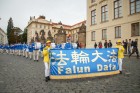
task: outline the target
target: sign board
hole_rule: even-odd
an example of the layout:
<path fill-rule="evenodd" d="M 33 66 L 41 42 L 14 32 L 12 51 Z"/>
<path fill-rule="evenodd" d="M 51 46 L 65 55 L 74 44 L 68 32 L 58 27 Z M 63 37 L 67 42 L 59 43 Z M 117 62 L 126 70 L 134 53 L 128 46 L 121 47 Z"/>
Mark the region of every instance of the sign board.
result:
<path fill-rule="evenodd" d="M 118 49 L 116 48 L 107 48 L 103 49 L 69 49 L 71 50 L 61 49 L 63 50 L 57 49 L 56 50 L 54 49 L 50 50 L 50 56 L 51 54 L 50 61 L 50 75 L 51 79 L 70 79 L 77 78 L 90 77 L 99 76 L 110 75 L 117 74 L 119 73 L 118 58 Z"/>

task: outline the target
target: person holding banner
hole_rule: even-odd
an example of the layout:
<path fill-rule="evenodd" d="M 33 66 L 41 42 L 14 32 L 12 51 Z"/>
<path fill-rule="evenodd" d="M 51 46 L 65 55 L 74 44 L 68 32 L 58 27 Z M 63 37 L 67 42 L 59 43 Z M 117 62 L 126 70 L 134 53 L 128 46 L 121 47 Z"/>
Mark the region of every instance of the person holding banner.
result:
<path fill-rule="evenodd" d="M 116 48 L 118 48 L 118 61 L 120 74 L 122 74 L 122 61 L 124 57 L 124 53 L 125 49 L 124 48 L 121 44 L 121 41 L 119 40 L 118 39 Z"/>
<path fill-rule="evenodd" d="M 49 79 L 50 81 L 49 73 L 50 75 L 50 71 L 49 68 L 50 70 L 49 63 L 50 62 L 49 55 L 49 51 L 51 48 L 51 41 L 48 40 L 46 43 L 46 46 L 43 50 L 44 61 L 45 69 L 45 80 L 47 83 Z"/>

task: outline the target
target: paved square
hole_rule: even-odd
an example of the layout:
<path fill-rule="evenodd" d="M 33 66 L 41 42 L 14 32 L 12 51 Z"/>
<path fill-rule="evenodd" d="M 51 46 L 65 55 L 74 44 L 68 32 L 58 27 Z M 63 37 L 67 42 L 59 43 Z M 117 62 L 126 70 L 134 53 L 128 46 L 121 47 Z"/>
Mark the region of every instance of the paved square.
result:
<path fill-rule="evenodd" d="M 0 54 L 0 93 L 140 93 L 140 59 L 136 59 L 136 57 L 131 57 L 130 59 L 126 56 L 123 61 L 123 74 L 121 75 L 117 75 L 102 77 L 86 78 L 82 79 L 64 80 L 50 80 L 49 82 L 45 82 L 44 79 L 44 65 L 42 59 L 39 60 L 39 62 L 34 62 L 21 56 L 17 56 L 5 54 Z"/>

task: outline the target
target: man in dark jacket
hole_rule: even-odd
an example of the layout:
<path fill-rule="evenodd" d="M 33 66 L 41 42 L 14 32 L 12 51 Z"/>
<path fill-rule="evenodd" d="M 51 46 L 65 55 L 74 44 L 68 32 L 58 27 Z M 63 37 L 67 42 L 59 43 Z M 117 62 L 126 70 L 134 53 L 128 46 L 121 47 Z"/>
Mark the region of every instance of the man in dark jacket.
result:
<path fill-rule="evenodd" d="M 109 40 L 108 47 L 108 48 L 112 48 L 112 44 L 111 40 Z"/>
<path fill-rule="evenodd" d="M 132 52 L 129 56 L 129 58 L 132 54 L 136 52 L 137 56 L 138 59 L 139 57 L 139 53 L 137 43 L 138 43 L 138 39 L 136 39 L 133 43 L 133 47 Z"/>
<path fill-rule="evenodd" d="M 105 41 L 104 46 L 104 48 L 107 48 L 108 44 L 106 39 Z"/>

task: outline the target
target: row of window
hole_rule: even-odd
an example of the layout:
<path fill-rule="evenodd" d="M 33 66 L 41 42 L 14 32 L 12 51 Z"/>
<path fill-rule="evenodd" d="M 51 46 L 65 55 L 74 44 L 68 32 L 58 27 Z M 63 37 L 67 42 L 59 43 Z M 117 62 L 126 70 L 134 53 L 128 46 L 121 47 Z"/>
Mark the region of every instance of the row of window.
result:
<path fill-rule="evenodd" d="M 135 23 L 132 23 L 131 26 L 131 36 L 140 36 L 140 26 L 139 22 Z M 121 38 L 121 26 L 117 26 L 114 28 L 115 32 L 115 38 Z M 107 38 L 107 29 L 103 29 L 102 32 L 102 40 L 106 40 Z M 91 33 L 91 38 L 92 42 L 94 40 L 96 40 L 95 37 L 96 33 L 97 32 L 93 31 Z"/>
<path fill-rule="evenodd" d="M 40 24 L 36 24 L 35 27 L 33 24 L 33 27 L 44 29 L 50 29 L 50 28 L 49 24 L 48 26 Z"/>
<path fill-rule="evenodd" d="M 117 18 L 119 18 L 123 16 L 122 11 L 123 13 L 122 8 L 122 0 L 114 0 L 114 16 L 115 20 Z M 128 1 L 130 2 L 130 14 L 132 14 L 140 12 L 140 0 L 132 0 Z M 103 22 L 108 21 L 108 7 L 109 6 L 105 5 L 101 7 L 101 21 Z M 96 10 L 97 9 L 91 11 L 91 25 L 97 24 L 96 23 Z M 95 0 L 91 0 L 94 1 L 95 3 Z"/>
<path fill-rule="evenodd" d="M 97 0 L 91 0 L 91 3 L 93 3 Z"/>

